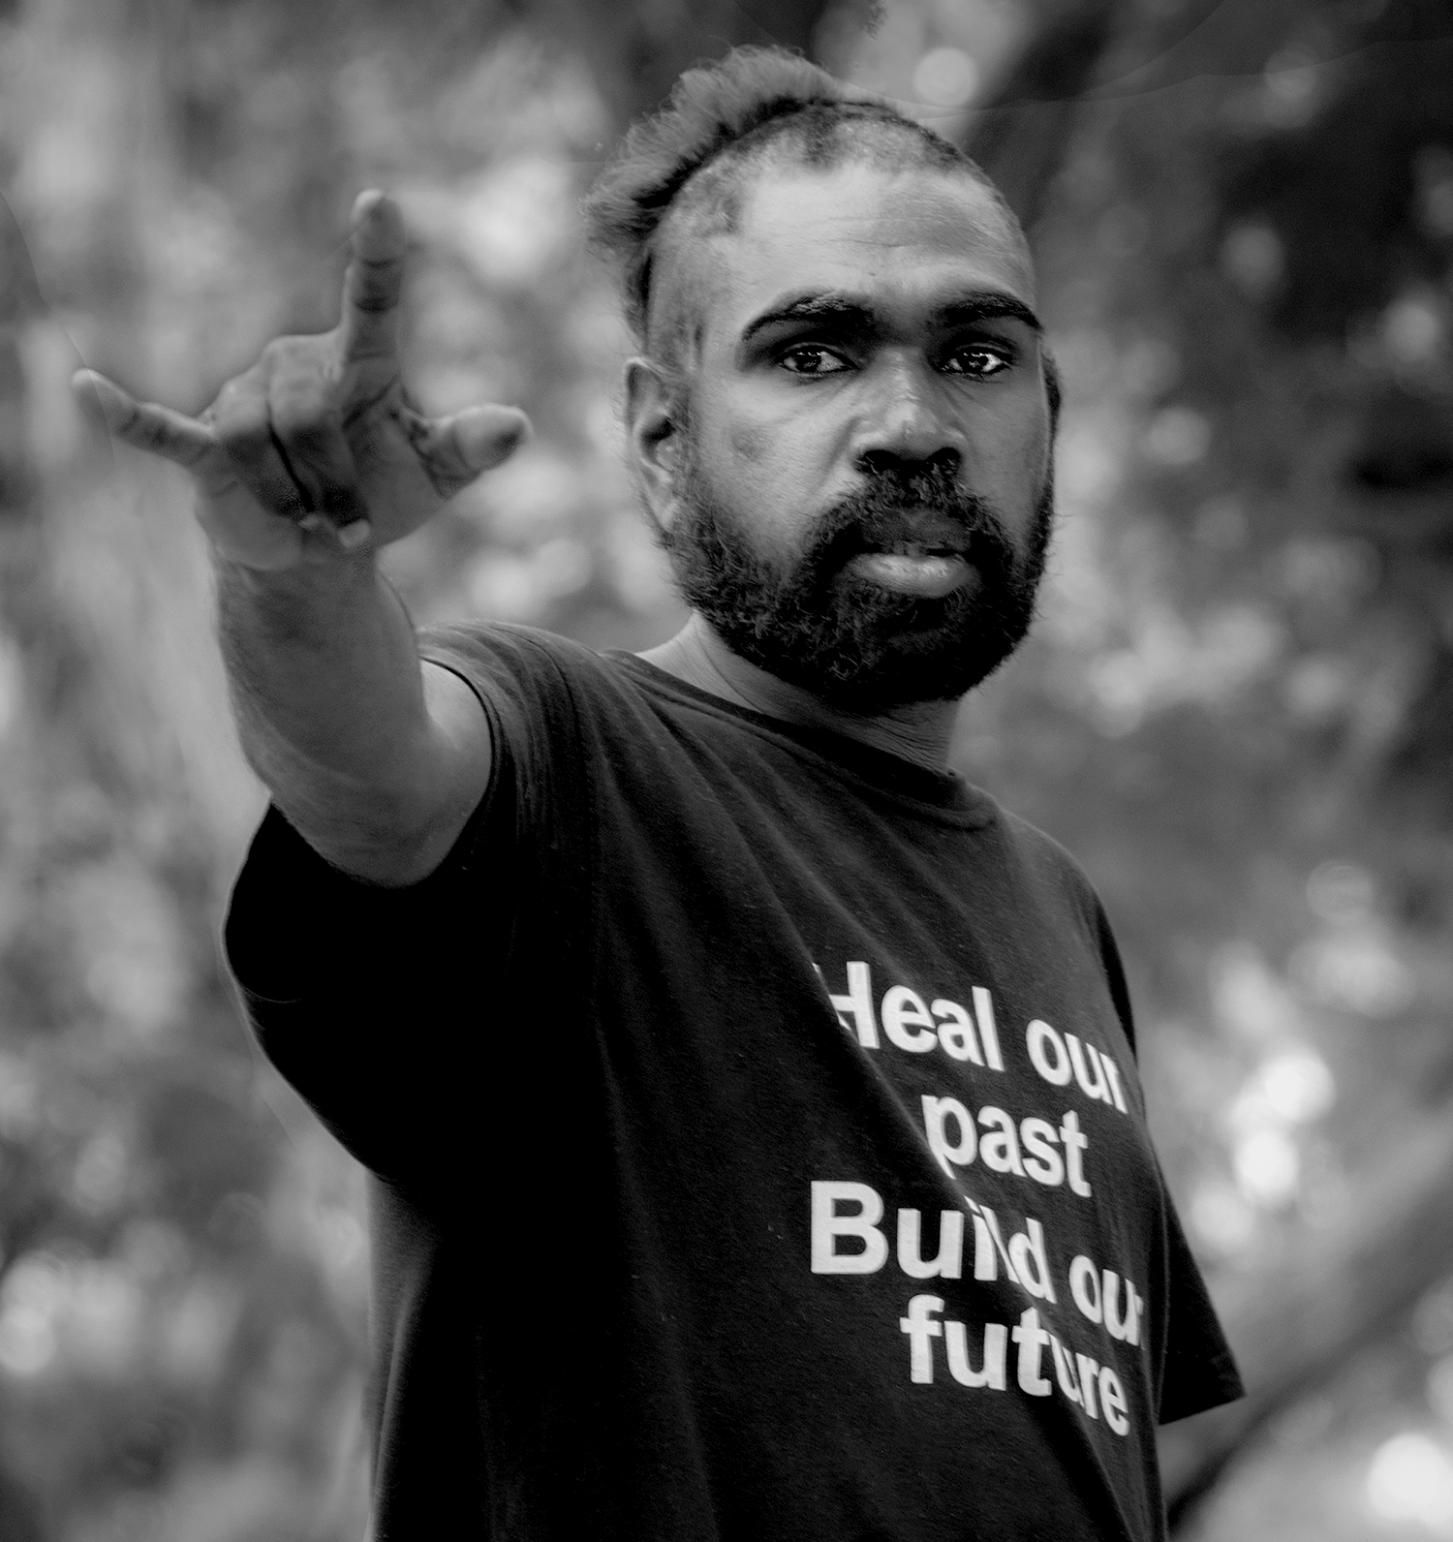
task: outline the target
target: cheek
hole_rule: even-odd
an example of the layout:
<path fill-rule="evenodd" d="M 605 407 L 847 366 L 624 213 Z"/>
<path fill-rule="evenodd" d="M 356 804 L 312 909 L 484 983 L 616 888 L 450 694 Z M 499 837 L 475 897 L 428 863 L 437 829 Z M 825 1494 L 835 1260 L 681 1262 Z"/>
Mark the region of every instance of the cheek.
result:
<path fill-rule="evenodd" d="M 696 422 L 701 464 L 733 491 L 733 495 L 765 514 L 786 504 L 794 507 L 818 497 L 829 478 L 830 452 L 821 433 L 798 415 L 789 418 L 778 401 L 753 399 L 750 391 L 704 399 Z"/>
<path fill-rule="evenodd" d="M 832 455 L 820 436 L 813 433 L 810 426 L 796 421 L 790 426 L 780 418 L 754 414 L 741 416 L 732 423 L 724 437 L 724 447 L 738 475 L 757 484 L 759 495 L 774 501 L 785 496 L 796 501 L 824 485 Z"/>
<path fill-rule="evenodd" d="M 734 458 L 750 463 L 757 463 L 766 459 L 769 451 L 768 435 L 762 425 L 749 422 L 734 424 L 729 435 L 729 447 Z"/>
<path fill-rule="evenodd" d="M 1049 453 L 1049 435 L 1046 427 L 1041 431 L 1035 431 L 1025 436 L 1021 459 L 1024 474 L 1033 482 L 1041 479 L 1048 465 Z"/>
<path fill-rule="evenodd" d="M 1047 414 L 1035 411 L 1012 415 L 1005 421 L 999 441 L 1003 452 L 996 458 L 1003 474 L 1024 489 L 1027 496 L 1034 495 L 1047 474 L 1050 462 L 1051 442 Z"/>

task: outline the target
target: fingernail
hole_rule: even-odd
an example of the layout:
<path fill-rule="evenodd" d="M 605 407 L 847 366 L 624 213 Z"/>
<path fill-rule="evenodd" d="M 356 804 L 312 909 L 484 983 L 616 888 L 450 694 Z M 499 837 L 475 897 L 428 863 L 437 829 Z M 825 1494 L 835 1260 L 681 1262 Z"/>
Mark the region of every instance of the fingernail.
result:
<path fill-rule="evenodd" d="M 367 520 L 359 519 L 337 527 L 337 538 L 341 546 L 350 551 L 356 550 L 367 542 L 371 535 L 371 525 Z"/>

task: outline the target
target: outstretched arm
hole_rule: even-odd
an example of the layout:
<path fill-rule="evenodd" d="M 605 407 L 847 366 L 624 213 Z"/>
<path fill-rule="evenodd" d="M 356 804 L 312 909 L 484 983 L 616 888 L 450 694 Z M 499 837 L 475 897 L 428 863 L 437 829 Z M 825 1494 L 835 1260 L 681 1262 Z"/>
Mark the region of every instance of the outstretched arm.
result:
<path fill-rule="evenodd" d="M 376 550 L 422 525 L 458 490 L 509 456 L 528 430 L 522 413 L 484 405 L 438 420 L 418 415 L 404 399 L 396 338 L 406 236 L 397 206 L 381 194 L 365 193 L 355 204 L 340 326 L 323 335 L 274 339 L 251 368 L 226 384 L 200 418 L 137 400 L 93 370 L 77 374 L 76 392 L 117 438 L 185 467 L 195 483 L 197 513 L 216 558 L 221 642 L 244 752 L 289 820 L 322 856 L 350 873 L 379 883 L 405 884 L 426 876 L 446 854 L 487 784 L 491 756 L 487 722 L 472 692 L 448 672 L 420 665 L 409 617 L 376 567 Z"/>

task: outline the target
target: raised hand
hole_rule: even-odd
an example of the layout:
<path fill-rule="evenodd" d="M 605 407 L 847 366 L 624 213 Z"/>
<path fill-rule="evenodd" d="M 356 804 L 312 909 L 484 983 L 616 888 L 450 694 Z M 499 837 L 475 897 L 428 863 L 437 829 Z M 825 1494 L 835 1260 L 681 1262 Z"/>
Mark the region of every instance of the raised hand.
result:
<path fill-rule="evenodd" d="M 354 204 L 341 319 L 334 331 L 319 335 L 278 338 L 266 345 L 254 366 L 225 384 L 212 404 L 197 418 L 157 404 L 141 402 L 92 369 L 79 371 L 72 383 L 83 404 L 118 439 L 183 466 L 196 480 L 198 518 L 221 556 L 254 570 L 273 571 L 337 559 L 365 547 L 386 545 L 422 525 L 456 492 L 510 455 L 529 430 L 524 415 L 511 407 L 477 406 L 437 420 L 420 415 L 405 402 L 398 352 L 398 314 L 407 237 L 397 204 L 379 192 L 365 192 Z"/>

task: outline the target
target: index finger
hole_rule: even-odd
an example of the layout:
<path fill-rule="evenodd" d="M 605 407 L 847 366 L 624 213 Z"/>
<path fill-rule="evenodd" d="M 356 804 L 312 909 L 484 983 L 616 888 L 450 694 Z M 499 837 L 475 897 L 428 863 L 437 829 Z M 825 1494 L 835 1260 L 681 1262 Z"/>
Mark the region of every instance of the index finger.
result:
<path fill-rule="evenodd" d="M 354 204 L 351 218 L 350 257 L 344 280 L 343 312 L 340 325 L 343 360 L 392 355 L 397 349 L 398 313 L 407 241 L 402 215 L 396 203 L 381 192 L 373 190 L 362 193 Z"/>

